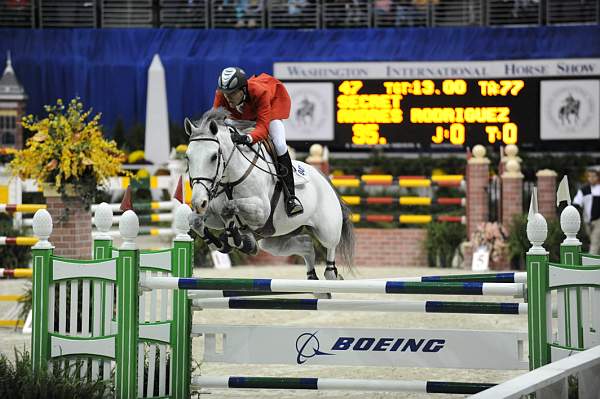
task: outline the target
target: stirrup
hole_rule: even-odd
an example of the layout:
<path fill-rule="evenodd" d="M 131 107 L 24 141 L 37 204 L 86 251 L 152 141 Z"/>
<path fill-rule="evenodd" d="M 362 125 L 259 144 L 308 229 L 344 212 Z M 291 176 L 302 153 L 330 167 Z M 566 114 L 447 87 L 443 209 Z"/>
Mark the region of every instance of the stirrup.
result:
<path fill-rule="evenodd" d="M 286 212 L 289 217 L 290 217 L 303 213 L 304 210 L 302 205 L 298 199 L 298 198 L 294 196 L 289 196 L 291 197 L 287 199 L 286 204 Z"/>

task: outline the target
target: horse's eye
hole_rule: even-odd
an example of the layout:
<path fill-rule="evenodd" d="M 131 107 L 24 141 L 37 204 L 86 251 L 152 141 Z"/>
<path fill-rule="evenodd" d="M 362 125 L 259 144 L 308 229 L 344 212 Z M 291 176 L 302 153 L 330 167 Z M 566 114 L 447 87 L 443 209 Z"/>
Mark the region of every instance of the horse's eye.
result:
<path fill-rule="evenodd" d="M 217 158 L 217 156 L 215 153 L 211 158 L 211 162 L 215 162 Z"/>

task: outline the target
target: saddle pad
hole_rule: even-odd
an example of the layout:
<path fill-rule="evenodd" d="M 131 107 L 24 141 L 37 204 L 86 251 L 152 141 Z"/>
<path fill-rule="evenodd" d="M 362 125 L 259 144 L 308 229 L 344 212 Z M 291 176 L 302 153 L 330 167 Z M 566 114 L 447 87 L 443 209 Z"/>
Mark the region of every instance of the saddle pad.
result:
<path fill-rule="evenodd" d="M 292 163 L 294 171 L 294 185 L 297 186 L 302 186 L 309 182 L 309 175 L 305 165 L 296 161 L 292 161 Z"/>

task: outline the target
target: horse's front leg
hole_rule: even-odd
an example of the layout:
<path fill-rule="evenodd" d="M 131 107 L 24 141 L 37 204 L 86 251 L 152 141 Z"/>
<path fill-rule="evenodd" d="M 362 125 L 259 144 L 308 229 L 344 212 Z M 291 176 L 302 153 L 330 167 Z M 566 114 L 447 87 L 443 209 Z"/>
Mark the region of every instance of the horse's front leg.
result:
<path fill-rule="evenodd" d="M 268 198 L 264 198 L 255 196 L 253 197 L 248 197 L 235 199 L 230 202 L 234 208 L 235 212 L 251 230 L 255 230 L 261 227 L 266 223 L 270 213 L 270 204 Z"/>
<path fill-rule="evenodd" d="M 268 217 L 268 213 L 265 217 L 262 201 L 256 197 L 231 200 L 222 208 L 221 216 L 226 226 L 225 231 L 220 238 L 230 246 L 240 249 L 243 252 L 253 255 L 257 253 L 258 248 L 254 234 L 244 234 L 240 229 L 248 228 L 255 229 L 258 222 L 264 224 Z"/>
<path fill-rule="evenodd" d="M 212 233 L 207 226 L 207 224 L 214 225 L 206 222 L 206 216 L 202 216 L 195 213 L 191 213 L 189 221 L 190 227 L 201 238 L 208 245 L 209 249 L 213 251 L 215 250 L 226 253 L 230 252 L 231 248 L 226 245 L 221 239 L 213 234 Z"/>

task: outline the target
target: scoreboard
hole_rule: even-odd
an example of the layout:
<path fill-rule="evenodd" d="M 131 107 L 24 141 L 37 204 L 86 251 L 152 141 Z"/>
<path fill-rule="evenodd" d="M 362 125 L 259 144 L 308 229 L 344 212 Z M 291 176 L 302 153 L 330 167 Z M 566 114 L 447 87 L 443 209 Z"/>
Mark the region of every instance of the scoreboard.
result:
<path fill-rule="evenodd" d="M 335 150 L 367 150 L 373 148 L 396 151 L 444 151 L 462 151 L 477 144 L 494 145 L 518 144 L 523 149 L 546 151 L 600 151 L 600 127 L 598 129 L 600 68 L 597 76 L 512 76 L 469 78 L 457 76 L 441 79 L 433 78 L 405 79 L 389 78 L 303 79 L 302 83 L 310 85 L 322 84 L 321 93 L 303 94 L 301 82 L 284 80 L 285 85 L 292 85 L 291 95 L 293 103 L 291 119 L 296 118 L 303 108 L 297 101 L 304 101 L 304 110 L 310 101 L 316 103 L 312 113 L 325 112 L 333 120 L 330 140 L 317 140 Z M 302 147 L 302 127 L 297 124 L 289 127 L 300 129 L 292 139 L 296 141 L 294 145 Z M 310 138 L 309 126 L 304 125 L 305 137 Z M 319 123 L 312 129 L 325 129 L 326 124 Z"/>
<path fill-rule="evenodd" d="M 534 83 L 521 80 L 469 80 L 459 79 L 431 80 L 427 79 L 406 81 L 380 80 L 347 80 L 334 82 L 336 89 L 336 135 L 347 148 L 357 148 L 367 145 L 379 145 L 393 149 L 446 148 L 483 143 L 518 144 L 520 129 L 524 135 L 535 127 L 532 118 L 528 118 L 527 99 L 531 100 Z"/>

